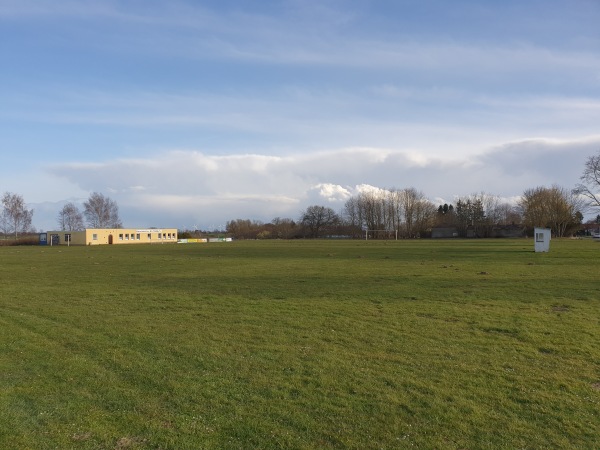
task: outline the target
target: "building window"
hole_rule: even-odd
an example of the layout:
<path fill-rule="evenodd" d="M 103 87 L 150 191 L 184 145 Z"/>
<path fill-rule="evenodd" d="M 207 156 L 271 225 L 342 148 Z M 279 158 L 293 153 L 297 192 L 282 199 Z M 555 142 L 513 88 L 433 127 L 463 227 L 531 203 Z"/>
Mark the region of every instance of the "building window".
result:
<path fill-rule="evenodd" d="M 163 239 L 166 239 L 166 233 L 163 233 Z"/>
<path fill-rule="evenodd" d="M 140 234 L 138 234 L 140 233 L 136 234 L 136 240 L 140 240 Z"/>
<path fill-rule="evenodd" d="M 92 236 L 92 240 L 98 240 L 98 236 L 97 234 L 93 234 Z"/>
<path fill-rule="evenodd" d="M 119 234 L 119 240 L 123 240 L 123 234 L 121 234 L 123 233 Z"/>
<path fill-rule="evenodd" d="M 151 233 L 148 233 L 147 236 L 148 240 L 151 240 Z"/>
<path fill-rule="evenodd" d="M 544 233 L 536 233 L 536 242 L 544 242 Z"/>

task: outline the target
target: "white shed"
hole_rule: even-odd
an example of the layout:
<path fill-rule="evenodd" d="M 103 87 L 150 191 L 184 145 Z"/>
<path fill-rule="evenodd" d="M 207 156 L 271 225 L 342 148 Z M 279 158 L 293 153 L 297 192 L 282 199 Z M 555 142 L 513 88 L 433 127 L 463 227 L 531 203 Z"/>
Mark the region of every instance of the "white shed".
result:
<path fill-rule="evenodd" d="M 549 252 L 551 236 L 551 230 L 546 228 L 534 228 L 534 242 L 535 252 Z"/>

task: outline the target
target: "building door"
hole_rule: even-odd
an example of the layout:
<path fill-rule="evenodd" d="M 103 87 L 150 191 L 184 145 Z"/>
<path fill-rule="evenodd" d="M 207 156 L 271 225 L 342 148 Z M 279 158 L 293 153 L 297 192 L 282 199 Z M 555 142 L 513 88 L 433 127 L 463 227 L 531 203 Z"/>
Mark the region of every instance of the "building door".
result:
<path fill-rule="evenodd" d="M 113 244 L 113 236 L 112 234 L 108 236 L 108 244 L 111 245 Z"/>

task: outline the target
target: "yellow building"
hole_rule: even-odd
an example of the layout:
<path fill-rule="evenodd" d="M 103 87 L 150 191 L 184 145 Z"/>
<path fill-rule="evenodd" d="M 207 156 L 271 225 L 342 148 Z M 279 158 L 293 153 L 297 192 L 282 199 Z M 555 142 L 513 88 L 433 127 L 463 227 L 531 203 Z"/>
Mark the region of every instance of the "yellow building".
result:
<path fill-rule="evenodd" d="M 50 231 L 46 233 L 46 245 L 99 245 L 106 244 L 110 245 L 115 244 L 172 243 L 177 243 L 178 239 L 177 234 L 177 228 L 171 228 L 161 229 L 155 228 L 147 229 L 86 229 L 83 231 Z M 43 243 L 43 233 L 40 242 Z"/>

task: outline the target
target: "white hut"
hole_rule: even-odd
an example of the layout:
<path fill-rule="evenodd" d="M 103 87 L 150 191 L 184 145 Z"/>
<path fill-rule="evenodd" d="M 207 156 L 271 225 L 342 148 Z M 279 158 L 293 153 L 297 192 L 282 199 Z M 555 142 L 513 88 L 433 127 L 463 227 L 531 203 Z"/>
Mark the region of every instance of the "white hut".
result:
<path fill-rule="evenodd" d="M 551 230 L 547 228 L 534 228 L 534 244 L 535 252 L 549 252 L 551 236 Z"/>

